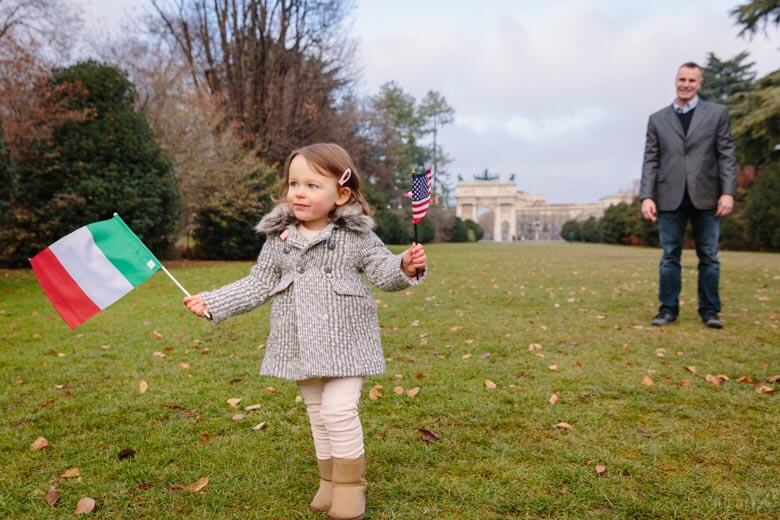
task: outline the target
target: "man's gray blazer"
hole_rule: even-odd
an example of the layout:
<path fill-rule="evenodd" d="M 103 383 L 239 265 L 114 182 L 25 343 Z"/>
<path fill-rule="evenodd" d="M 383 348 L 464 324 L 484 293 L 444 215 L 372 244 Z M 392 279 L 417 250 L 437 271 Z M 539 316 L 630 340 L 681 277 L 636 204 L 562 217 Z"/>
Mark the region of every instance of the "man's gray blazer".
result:
<path fill-rule="evenodd" d="M 730 121 L 726 108 L 718 104 L 700 100 L 695 108 L 686 137 L 678 116 L 671 105 L 651 115 L 648 124 L 639 199 L 650 198 L 654 200 L 659 211 L 675 211 L 680 205 L 684 195 L 686 181 L 690 198 L 695 208 L 703 210 L 714 209 L 721 194 L 735 194 L 736 184 L 736 167 L 735 148 L 730 129 Z"/>

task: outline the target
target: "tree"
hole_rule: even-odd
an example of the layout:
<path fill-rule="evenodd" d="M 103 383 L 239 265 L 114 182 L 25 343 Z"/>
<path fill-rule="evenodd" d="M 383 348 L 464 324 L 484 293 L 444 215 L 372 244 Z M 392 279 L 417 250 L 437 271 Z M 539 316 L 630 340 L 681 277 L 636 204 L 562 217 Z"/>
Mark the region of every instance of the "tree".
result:
<path fill-rule="evenodd" d="M 311 141 L 331 140 L 333 132 L 328 124 L 335 110 L 335 101 L 352 82 L 354 75 L 350 67 L 354 45 L 345 35 L 343 27 L 345 19 L 355 6 L 352 1 L 314 0 L 242 0 L 230 2 L 209 2 L 205 0 L 152 0 L 161 24 L 157 29 L 181 55 L 188 66 L 193 85 L 203 87 L 223 103 L 228 123 L 235 125 L 246 147 L 253 150 L 270 164 L 281 163 L 291 150 Z"/>
<path fill-rule="evenodd" d="M 123 73 L 114 67 L 90 61 L 55 71 L 50 82 L 56 92 L 67 92 L 66 103 L 68 110 L 85 115 L 81 120 L 66 120 L 53 127 L 49 138 L 33 140 L 20 150 L 21 154 L 17 160 L 17 189 L 12 202 L 14 217 L 0 236 L 0 244 L 5 262 L 18 265 L 63 235 L 87 223 L 107 218 L 117 211 L 154 252 L 163 255 L 175 240 L 177 204 L 175 184 L 169 163 L 156 145 L 144 116 L 134 110 L 135 92 L 131 83 Z"/>
<path fill-rule="evenodd" d="M 379 209 L 374 217 L 376 224 L 376 232 L 383 242 L 390 244 L 407 244 L 408 230 L 402 225 L 400 219 L 396 213 L 387 209 Z"/>
<path fill-rule="evenodd" d="M 44 45 L 49 50 L 63 57 L 67 56 L 74 34 L 78 34 L 82 23 L 81 17 L 62 0 L 0 0 L 0 44 L 6 44 L 10 39 L 26 47 L 33 46 L 39 47 Z"/>
<path fill-rule="evenodd" d="M 749 56 L 748 51 L 743 51 L 728 60 L 722 61 L 712 51 L 708 55 L 708 60 L 704 70 L 704 82 L 699 93 L 704 99 L 728 105 L 732 105 L 740 93 L 747 92 L 753 89 L 756 76 L 756 72 L 750 69 L 754 68 L 755 62 L 744 63 Z"/>
<path fill-rule="evenodd" d="M 468 218 L 465 222 L 469 237 L 469 241 L 472 241 L 476 242 L 480 240 L 484 237 L 484 231 L 482 227 L 476 222 Z"/>
<path fill-rule="evenodd" d="M 560 234 L 563 239 L 567 241 L 581 241 L 580 232 L 580 223 L 576 220 L 572 219 L 567 221 L 563 223 Z"/>
<path fill-rule="evenodd" d="M 772 163 L 763 170 L 751 187 L 746 212 L 747 223 L 752 237 L 762 247 L 774 249 L 780 249 L 780 159 Z"/>
<path fill-rule="evenodd" d="M 592 216 L 585 221 L 581 223 L 580 232 L 581 240 L 587 242 L 601 242 L 602 238 L 598 219 Z"/>
<path fill-rule="evenodd" d="M 437 179 L 446 177 L 446 172 L 439 170 L 439 165 L 444 166 L 448 161 L 446 157 L 441 154 L 437 144 L 437 137 L 438 129 L 445 125 L 452 123 L 454 118 L 454 111 L 448 104 L 445 97 L 437 91 L 430 90 L 424 97 L 419 108 L 420 115 L 427 124 L 427 129 L 431 132 L 433 137 L 432 150 L 432 157 L 433 163 L 432 167 L 433 179 L 431 194 L 432 201 L 435 205 L 437 201 Z"/>
<path fill-rule="evenodd" d="M 4 136 L 2 121 L 0 121 L 0 221 L 7 222 L 4 216 L 6 212 L 14 191 L 15 181 L 14 166 L 9 149 L 5 141 Z"/>
<path fill-rule="evenodd" d="M 733 132 L 740 161 L 746 164 L 760 165 L 769 158 L 776 145 L 780 143 L 780 69 L 768 74 L 757 81 L 755 90 L 742 95 L 731 111 L 733 120 Z"/>
<path fill-rule="evenodd" d="M 753 37 L 760 30 L 766 33 L 766 26 L 771 22 L 776 25 L 780 25 L 780 1 L 776 0 L 752 0 L 734 8 L 730 14 L 736 18 L 736 24 L 742 26 L 739 35 Z"/>
<path fill-rule="evenodd" d="M 469 236 L 468 229 L 464 221 L 460 217 L 455 217 L 453 220 L 452 225 L 449 232 L 449 242 L 465 242 L 469 241 Z"/>

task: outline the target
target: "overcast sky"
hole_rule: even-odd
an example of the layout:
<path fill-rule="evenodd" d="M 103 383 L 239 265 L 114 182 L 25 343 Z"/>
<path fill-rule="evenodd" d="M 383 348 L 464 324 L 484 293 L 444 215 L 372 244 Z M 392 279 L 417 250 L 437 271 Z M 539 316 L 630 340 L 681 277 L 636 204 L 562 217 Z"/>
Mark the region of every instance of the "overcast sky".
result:
<path fill-rule="evenodd" d="M 738 30 L 727 12 L 743 0 L 655 0 L 592 0 L 521 1 L 499 0 L 362 0 L 356 10 L 350 33 L 359 41 L 360 89 L 364 95 L 374 94 L 382 83 L 392 80 L 419 99 L 430 89 L 440 91 L 455 110 L 455 122 L 440 133 L 440 141 L 453 160 L 448 170 L 467 179 L 486 168 L 504 178 L 515 172 L 518 189 L 546 196 L 549 202 L 588 202 L 629 187 L 639 178 L 647 116 L 673 100 L 675 70 L 680 63 L 693 60 L 705 64 L 708 51 L 725 60 L 746 49 L 760 76 L 780 66 L 780 31 L 770 26 L 767 37 L 759 34 L 752 41 L 737 37 Z M 147 0 L 68 0 L 82 8 L 89 30 L 116 30 L 121 22 L 149 8 Z"/>

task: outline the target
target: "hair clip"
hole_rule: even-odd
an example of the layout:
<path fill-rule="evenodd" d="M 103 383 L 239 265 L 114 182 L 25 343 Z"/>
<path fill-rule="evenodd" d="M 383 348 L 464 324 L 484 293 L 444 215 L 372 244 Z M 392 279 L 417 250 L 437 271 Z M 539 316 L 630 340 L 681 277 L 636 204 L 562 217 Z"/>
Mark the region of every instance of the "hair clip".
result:
<path fill-rule="evenodd" d="M 351 177 L 352 172 L 351 168 L 347 168 L 344 172 L 340 179 L 338 181 L 339 186 L 343 186 L 348 182 Z"/>

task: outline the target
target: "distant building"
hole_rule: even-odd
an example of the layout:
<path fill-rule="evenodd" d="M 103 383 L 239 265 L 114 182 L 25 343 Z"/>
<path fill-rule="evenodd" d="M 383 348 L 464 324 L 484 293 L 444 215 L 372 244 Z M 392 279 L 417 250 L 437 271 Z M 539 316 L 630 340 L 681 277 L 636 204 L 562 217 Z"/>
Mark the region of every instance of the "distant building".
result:
<path fill-rule="evenodd" d="M 528 240 L 559 240 L 561 227 L 567 220 L 586 220 L 592 216 L 600 219 L 607 207 L 623 202 L 630 203 L 636 195 L 631 192 L 620 192 L 601 198 L 597 203 L 579 204 L 548 204 L 545 197 L 517 190 L 515 183 L 496 180 L 496 176 L 490 177 L 485 172 L 480 178 L 485 180 L 459 181 L 456 188 L 456 215 L 463 219 L 469 219 L 479 222 L 485 231 L 485 239 L 497 241 Z"/>

